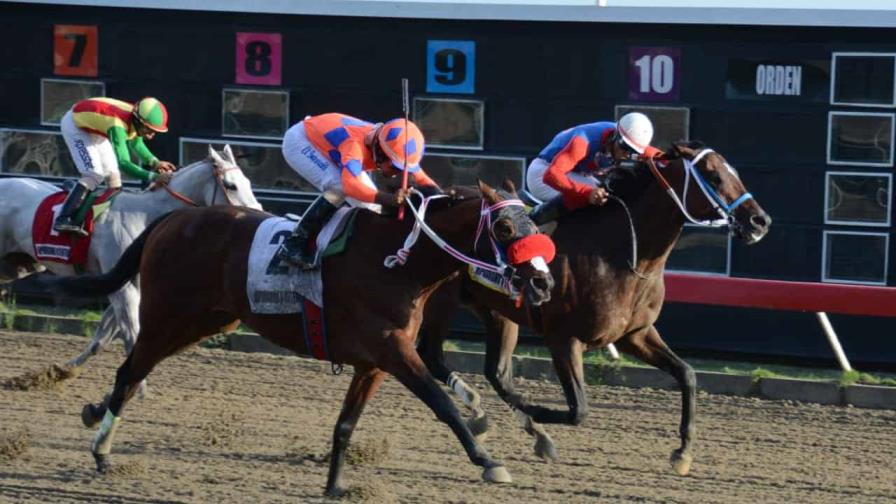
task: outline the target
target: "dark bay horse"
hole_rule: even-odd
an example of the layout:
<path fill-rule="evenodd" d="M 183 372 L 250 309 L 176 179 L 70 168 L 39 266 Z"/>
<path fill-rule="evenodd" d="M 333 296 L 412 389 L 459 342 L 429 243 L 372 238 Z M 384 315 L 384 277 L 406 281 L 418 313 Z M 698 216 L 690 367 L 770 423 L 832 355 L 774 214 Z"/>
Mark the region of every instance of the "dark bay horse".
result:
<path fill-rule="evenodd" d="M 139 384 L 160 361 L 212 335 L 235 329 L 240 320 L 274 343 L 306 356 L 310 353 L 301 334 L 301 314 L 252 314 L 246 294 L 248 256 L 256 229 L 269 214 L 244 208 L 217 207 L 176 211 L 157 221 L 129 247 L 113 270 L 104 275 L 45 280 L 58 294 L 91 295 L 113 291 L 139 272 L 141 281 L 140 335 L 132 352 L 118 371 L 114 388 L 106 403 L 85 406 L 83 418 L 88 426 L 101 423 L 91 448 L 99 471 L 108 470 L 112 438 L 123 408 Z M 483 478 L 490 482 L 508 482 L 512 479 L 501 463 L 493 459 L 477 442 L 449 398 L 428 371 L 414 346 L 426 299 L 443 282 L 455 276 L 465 264 L 427 238 L 420 239 L 402 266 L 387 270 L 382 260 L 395 251 L 409 233 L 414 217 L 400 221 L 362 210 L 357 216 L 352 237 L 344 253 L 326 258 L 322 265 L 324 312 L 331 361 L 353 365 L 355 372 L 334 430 L 332 451 L 326 493 L 336 495 L 342 494 L 342 470 L 347 444 L 366 403 L 374 396 L 387 374 L 391 374 L 431 408 L 439 420 L 449 425 L 473 463 L 483 468 Z M 431 200 L 431 229 L 459 252 L 472 255 L 478 225 L 487 224 L 483 238 L 490 236 L 516 267 L 512 281 L 525 293 L 528 303 L 539 304 L 548 299 L 553 280 L 546 264 L 553 256 L 553 244 L 528 218 L 521 202 L 507 200 L 483 183 L 475 194 Z"/>
<path fill-rule="evenodd" d="M 758 242 L 767 232 L 772 220 L 746 190 L 736 171 L 717 153 L 697 143 L 675 143 L 659 169 L 643 164 L 612 170 L 606 182 L 615 199 L 602 208 L 588 207 L 559 218 L 554 236 L 558 255 L 551 268 L 558 283 L 550 302 L 538 307 L 518 307 L 465 276 L 444 285 L 430 300 L 426 309 L 418 350 L 435 376 L 457 391 L 477 417 L 469 424 L 478 435 L 488 428 L 477 394 L 443 363 L 442 342 L 448 337 L 450 320 L 462 298 L 483 321 L 487 333 L 485 375 L 500 396 L 519 414 L 525 430 L 536 437 L 535 454 L 545 458 L 557 457 L 552 441 L 539 423 L 581 424 L 587 415 L 582 352 L 615 343 L 619 349 L 674 376 L 683 392 L 680 428 L 681 446 L 672 453 L 671 464 L 681 476 L 689 472 L 693 451 L 696 381 L 694 371 L 663 342 L 655 326 L 664 300 L 663 269 L 686 220 L 713 219 L 728 223 L 732 232 L 748 244 Z M 568 410 L 554 409 L 533 404 L 514 389 L 512 378 L 512 354 L 517 342 L 518 323 L 525 325 L 542 334 L 567 400 Z"/>

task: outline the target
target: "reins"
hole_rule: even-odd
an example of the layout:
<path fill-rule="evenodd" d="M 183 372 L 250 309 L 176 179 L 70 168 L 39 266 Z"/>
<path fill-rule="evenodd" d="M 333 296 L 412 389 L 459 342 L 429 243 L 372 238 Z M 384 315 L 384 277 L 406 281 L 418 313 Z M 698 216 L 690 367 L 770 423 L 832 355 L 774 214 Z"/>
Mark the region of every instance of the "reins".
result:
<path fill-rule="evenodd" d="M 212 161 L 212 168 L 216 183 L 212 197 L 212 204 L 216 200 L 219 187 L 229 206 L 235 206 L 223 184 L 223 174 L 228 171 L 240 169 L 236 167 L 223 169 L 219 168 Z M 169 183 L 163 186 L 163 187 L 166 192 L 175 199 L 191 206 L 198 207 L 201 205 L 185 195 L 171 188 Z"/>
<path fill-rule="evenodd" d="M 474 250 L 483 229 L 487 227 L 495 258 L 495 264 L 488 263 L 462 253 L 442 239 L 425 221 L 426 213 L 429 203 L 433 200 L 449 197 L 445 195 L 434 195 L 427 198 L 417 190 L 412 188 L 410 192 L 419 195 L 422 199 L 418 209 L 409 198 L 406 202 L 415 219 L 412 229 L 401 248 L 393 255 L 386 257 L 384 267 L 391 268 L 405 264 L 412 248 L 418 240 L 421 231 L 427 235 L 439 248 L 462 263 L 491 272 L 499 274 L 503 280 L 506 287 L 514 296 L 518 295 L 511 281 L 515 276 L 516 268 L 504 261 L 495 241 L 491 227 L 491 212 L 510 206 L 525 206 L 520 199 L 510 199 L 501 201 L 491 206 L 483 199 L 480 211 L 480 218 L 474 242 Z"/>

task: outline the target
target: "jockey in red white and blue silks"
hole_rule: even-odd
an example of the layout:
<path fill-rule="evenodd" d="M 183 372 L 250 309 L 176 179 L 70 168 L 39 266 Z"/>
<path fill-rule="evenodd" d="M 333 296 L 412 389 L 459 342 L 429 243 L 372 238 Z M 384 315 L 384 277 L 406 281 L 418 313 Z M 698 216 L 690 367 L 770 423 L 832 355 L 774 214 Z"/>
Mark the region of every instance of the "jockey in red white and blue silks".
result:
<path fill-rule="evenodd" d="M 643 114 L 635 112 L 624 115 L 618 122 L 605 121 L 580 125 L 561 131 L 530 165 L 527 171 L 527 185 L 530 193 L 543 202 L 531 216 L 539 224 L 553 220 L 563 213 L 589 205 L 601 205 L 607 200 L 607 193 L 596 176 L 599 171 L 610 168 L 621 160 L 661 156 L 662 151 L 649 145 L 653 135 L 653 123 Z"/>

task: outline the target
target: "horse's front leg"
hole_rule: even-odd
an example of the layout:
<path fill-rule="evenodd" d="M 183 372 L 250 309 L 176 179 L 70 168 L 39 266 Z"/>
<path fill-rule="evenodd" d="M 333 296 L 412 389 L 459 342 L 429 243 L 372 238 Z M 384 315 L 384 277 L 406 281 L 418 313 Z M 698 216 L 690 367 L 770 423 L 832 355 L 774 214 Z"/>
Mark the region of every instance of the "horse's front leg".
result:
<path fill-rule="evenodd" d="M 139 324 L 139 314 L 140 294 L 136 285 L 132 282 L 128 282 L 118 291 L 109 296 L 111 304 L 115 311 L 116 318 L 119 322 L 117 334 L 122 338 L 126 355 L 130 354 L 136 343 L 140 327 Z M 146 381 L 144 380 L 139 385 L 138 394 L 141 399 L 148 395 Z"/>
<path fill-rule="evenodd" d="M 436 379 L 446 384 L 463 402 L 471 410 L 472 415 L 468 422 L 468 426 L 475 436 L 480 439 L 484 438 L 489 428 L 486 414 L 482 407 L 479 393 L 464 381 L 461 376 L 446 365 L 444 355 L 443 345 L 449 334 L 451 319 L 459 306 L 459 281 L 453 281 L 439 288 L 426 303 L 423 321 L 418 336 L 418 352 L 429 370 Z"/>
<path fill-rule="evenodd" d="M 513 480 L 502 463 L 492 459 L 485 449 L 479 444 L 467 425 L 463 421 L 455 405 L 429 372 L 419 355 L 411 344 L 398 343 L 396 350 L 399 358 L 390 362 L 386 370 L 394 376 L 433 411 L 438 419 L 449 426 L 463 446 L 471 462 L 484 469 L 482 475 L 485 481 L 497 483 L 508 483 Z"/>
<path fill-rule="evenodd" d="M 89 358 L 96 355 L 109 344 L 116 334 L 117 328 L 117 321 L 113 307 L 109 306 L 104 312 L 98 324 L 92 339 L 84 349 L 81 354 L 65 363 L 67 367 L 77 368 L 85 364 Z"/>
<path fill-rule="evenodd" d="M 380 370 L 376 368 L 356 368 L 354 376 L 348 390 L 336 425 L 334 429 L 329 471 L 326 487 L 326 495 L 337 497 L 343 494 L 342 477 L 346 449 L 357 422 L 367 402 L 376 394 L 386 375 Z"/>
<path fill-rule="evenodd" d="M 682 395 L 682 402 L 680 426 L 681 447 L 673 452 L 670 458 L 670 462 L 677 473 L 683 476 L 688 474 L 693 458 L 693 444 L 695 429 L 693 422 L 696 408 L 696 376 L 693 368 L 676 355 L 664 342 L 653 325 L 640 331 L 626 335 L 617 342 L 621 350 L 634 356 L 643 361 L 669 373 L 678 381 Z"/>

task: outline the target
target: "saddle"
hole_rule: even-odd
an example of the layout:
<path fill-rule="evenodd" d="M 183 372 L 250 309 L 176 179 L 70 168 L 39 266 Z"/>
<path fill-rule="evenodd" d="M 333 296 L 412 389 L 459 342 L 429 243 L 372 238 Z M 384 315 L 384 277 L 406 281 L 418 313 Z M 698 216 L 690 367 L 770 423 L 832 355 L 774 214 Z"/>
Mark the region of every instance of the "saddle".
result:
<path fill-rule="evenodd" d="M 85 265 L 92 234 L 94 220 L 109 208 L 115 196 L 120 192 L 116 189 L 102 189 L 94 191 L 85 198 L 85 202 L 77 212 L 76 219 L 86 232 L 88 236 L 81 236 L 74 233 L 60 233 L 53 230 L 53 223 L 74 181 L 68 181 L 63 186 L 63 190 L 49 195 L 39 204 L 35 214 L 32 226 L 32 236 L 35 258 L 40 261 L 48 261 L 74 265 L 79 267 Z"/>

